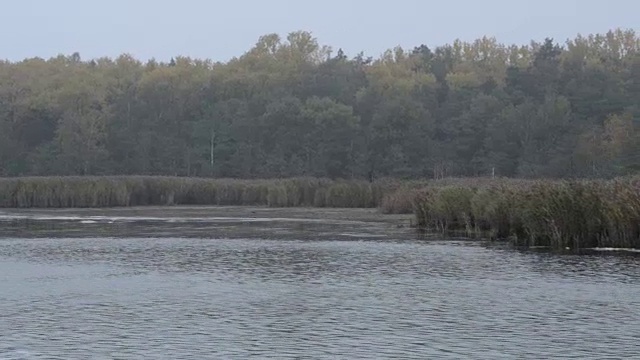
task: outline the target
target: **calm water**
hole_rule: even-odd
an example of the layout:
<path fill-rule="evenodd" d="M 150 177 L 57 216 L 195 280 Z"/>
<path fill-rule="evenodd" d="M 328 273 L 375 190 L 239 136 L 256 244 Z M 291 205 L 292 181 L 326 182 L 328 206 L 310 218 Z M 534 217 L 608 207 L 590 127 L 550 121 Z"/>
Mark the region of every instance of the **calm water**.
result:
<path fill-rule="evenodd" d="M 640 354 L 640 258 L 632 256 L 584 256 L 521 252 L 469 242 L 420 241 L 384 239 L 356 240 L 293 240 L 162 238 L 90 238 L 24 239 L 0 238 L 0 359 L 204 359 L 285 358 L 308 359 L 364 358 L 443 359 L 587 358 L 608 359 L 632 358 Z"/>

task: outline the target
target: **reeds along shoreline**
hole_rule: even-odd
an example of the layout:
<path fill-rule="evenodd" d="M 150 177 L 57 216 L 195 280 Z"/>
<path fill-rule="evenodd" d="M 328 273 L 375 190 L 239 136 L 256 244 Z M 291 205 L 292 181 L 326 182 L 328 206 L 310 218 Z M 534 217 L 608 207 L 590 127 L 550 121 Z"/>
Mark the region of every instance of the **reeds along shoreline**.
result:
<path fill-rule="evenodd" d="M 0 178 L 0 207 L 11 208 L 34 208 L 107 207 L 157 205 L 240 205 L 286 207 L 356 207 L 371 208 L 378 207 L 383 196 L 398 187 L 397 182 L 387 180 L 371 183 L 364 181 L 334 181 L 325 179 L 305 178 L 274 180 L 250 180 L 191 178 L 148 176 L 106 176 L 102 177 L 44 177 Z"/>
<path fill-rule="evenodd" d="M 403 189 L 386 197 L 411 198 L 410 206 L 415 213 L 418 227 L 443 232 L 463 232 L 468 236 L 498 239 L 510 239 L 515 245 L 528 247 L 539 246 L 557 249 L 579 249 L 600 247 L 609 248 L 640 248 L 640 178 L 621 178 L 613 180 L 589 181 L 538 181 L 495 179 L 473 179 L 435 183 L 418 191 Z M 385 199 L 382 204 L 389 204 L 391 200 Z M 412 196 L 407 196 L 407 191 L 411 192 Z"/>
<path fill-rule="evenodd" d="M 418 228 L 444 232 L 464 232 L 467 236 L 497 239 L 509 239 L 517 246 L 543 246 L 561 249 L 569 248 L 574 249 L 600 247 L 627 248 L 640 248 L 640 177 L 594 181 L 488 179 L 484 178 L 454 179 L 426 182 L 402 182 L 388 179 L 372 183 L 358 180 L 333 181 L 327 179 L 305 178 L 266 180 L 215 179 L 143 176 L 107 176 L 103 177 L 46 177 L 0 178 L 0 208 L 29 208 L 108 207 L 158 205 L 239 205 L 285 207 L 381 208 L 384 213 L 415 213 Z"/>

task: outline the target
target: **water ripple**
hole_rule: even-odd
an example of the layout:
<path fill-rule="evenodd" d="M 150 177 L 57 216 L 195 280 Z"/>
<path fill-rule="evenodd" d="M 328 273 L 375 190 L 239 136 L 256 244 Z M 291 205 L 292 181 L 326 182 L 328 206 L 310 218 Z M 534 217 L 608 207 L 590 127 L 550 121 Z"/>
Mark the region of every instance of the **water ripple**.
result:
<path fill-rule="evenodd" d="M 0 240 L 0 359 L 79 359 L 150 358 L 157 359 L 208 358 L 243 359 L 247 357 L 292 359 L 307 358 L 320 359 L 353 358 L 454 359 L 631 358 L 640 353 L 640 262 L 637 257 L 613 256 L 583 256 L 525 253 L 464 242 L 302 241 L 172 239 L 8 239 Z"/>

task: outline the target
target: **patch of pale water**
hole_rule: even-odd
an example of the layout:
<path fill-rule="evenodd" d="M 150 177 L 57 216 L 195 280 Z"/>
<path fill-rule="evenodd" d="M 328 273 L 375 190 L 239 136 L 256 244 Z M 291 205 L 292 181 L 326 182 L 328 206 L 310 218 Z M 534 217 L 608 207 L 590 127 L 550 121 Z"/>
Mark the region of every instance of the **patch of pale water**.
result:
<path fill-rule="evenodd" d="M 99 236 L 126 237 L 176 237 L 239 238 L 256 237 L 272 239 L 323 239 L 330 238 L 349 239 L 355 236 L 369 239 L 381 237 L 412 239 L 416 237 L 416 232 L 409 228 L 411 215 L 381 215 L 374 209 L 284 209 L 237 207 L 152 207 L 147 208 L 97 209 L 13 209 L 0 211 L 0 237 L 76 237 Z"/>
<path fill-rule="evenodd" d="M 182 359 L 187 358 L 244 359 L 248 357 L 288 359 L 385 358 L 422 359 L 572 359 L 634 358 L 640 351 L 640 263 L 637 256 L 587 256 L 524 252 L 459 241 L 426 241 L 368 238 L 336 241 L 325 226 L 326 239 L 288 240 L 152 237 L 142 238 L 99 237 L 83 238 L 0 238 L 0 359 Z M 362 234 L 359 229 L 346 235 Z"/>

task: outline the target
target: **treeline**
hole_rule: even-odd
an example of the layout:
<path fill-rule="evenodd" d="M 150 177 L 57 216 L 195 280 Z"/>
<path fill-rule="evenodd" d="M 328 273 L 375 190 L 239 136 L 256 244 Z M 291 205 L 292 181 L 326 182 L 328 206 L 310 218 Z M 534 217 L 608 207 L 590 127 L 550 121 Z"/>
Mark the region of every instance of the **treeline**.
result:
<path fill-rule="evenodd" d="M 144 63 L 127 55 L 85 61 L 77 54 L 44 60 L 36 58 L 17 62 L 0 61 L 0 176 L 129 174 L 242 178 L 315 177 L 370 179 L 384 177 L 402 178 L 495 175 L 514 177 L 608 177 L 635 172 L 640 163 L 638 122 L 640 118 L 640 39 L 632 30 L 617 30 L 601 35 L 579 36 L 561 45 L 550 39 L 523 46 L 507 46 L 487 37 L 469 43 L 458 41 L 432 49 L 423 45 L 410 49 L 394 48 L 375 60 L 360 54 L 352 58 L 321 45 L 308 32 L 293 32 L 285 40 L 274 34 L 262 36 L 252 49 L 226 63 L 180 57 L 165 63 L 152 60 Z"/>

